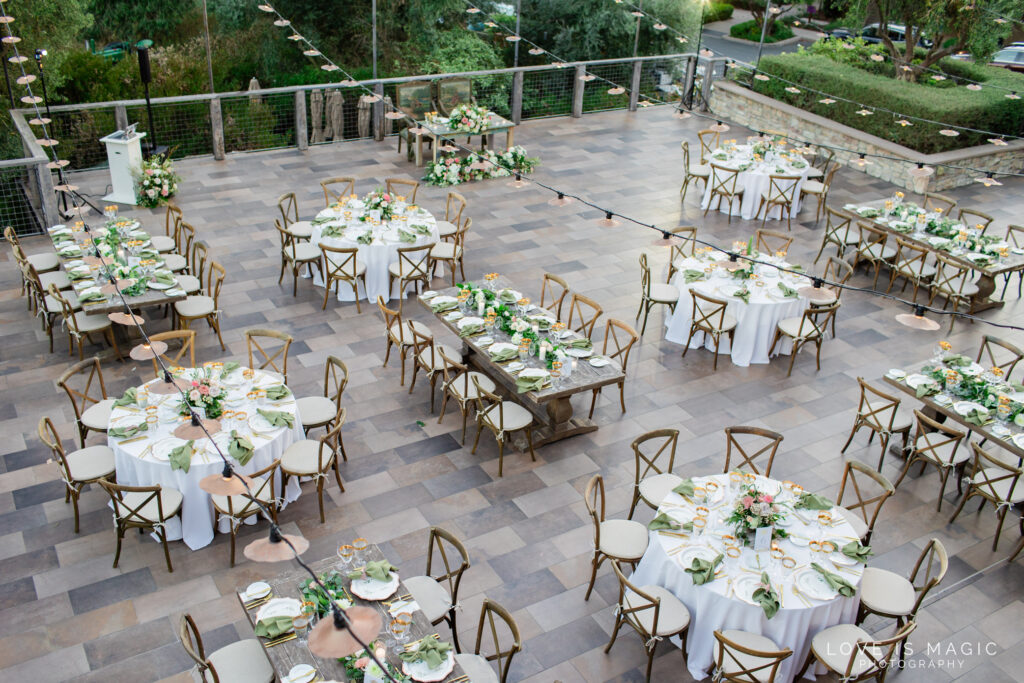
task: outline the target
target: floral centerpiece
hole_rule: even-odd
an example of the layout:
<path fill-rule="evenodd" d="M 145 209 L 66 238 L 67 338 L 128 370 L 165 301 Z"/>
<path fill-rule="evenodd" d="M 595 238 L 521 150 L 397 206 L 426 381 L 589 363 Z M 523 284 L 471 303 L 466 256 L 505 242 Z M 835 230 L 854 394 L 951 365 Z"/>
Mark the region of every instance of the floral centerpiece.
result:
<path fill-rule="evenodd" d="M 365 649 L 353 654 L 337 660 L 344 666 L 347 680 L 357 683 L 364 681 L 367 675 L 373 676 L 378 679 L 387 680 L 382 670 L 369 656 Z M 397 668 L 378 657 L 386 666 L 391 677 L 395 680 L 402 682 L 411 680 Z M 383 646 L 380 642 L 371 642 L 368 647 L 376 649 Z"/>
<path fill-rule="evenodd" d="M 393 216 L 396 210 L 396 199 L 394 195 L 380 188 L 378 188 L 365 196 L 363 200 L 366 211 L 379 210 L 381 215 L 381 220 L 390 220 Z M 360 219 L 365 221 L 365 213 Z"/>
<path fill-rule="evenodd" d="M 346 609 L 352 605 L 352 600 L 344 586 L 344 578 L 340 572 L 335 569 L 330 572 L 323 574 L 318 578 L 327 590 L 327 594 L 312 578 L 305 579 L 300 585 L 300 591 L 303 602 L 312 604 L 319 618 L 325 617 L 331 610 L 331 603 L 337 603 L 342 609 Z"/>
<path fill-rule="evenodd" d="M 181 177 L 174 171 L 169 152 L 166 156 L 154 155 L 143 161 L 141 170 L 136 177 L 136 189 L 137 205 L 148 208 L 160 207 L 176 194 Z"/>
<path fill-rule="evenodd" d="M 741 488 L 732 512 L 726 521 L 734 526 L 736 537 L 748 545 L 753 544 L 753 538 L 757 529 L 772 527 L 772 538 L 784 538 L 789 535 L 781 528 L 776 528 L 776 523 L 785 517 L 782 510 L 772 495 L 759 491 L 754 484 L 747 484 Z"/>
<path fill-rule="evenodd" d="M 225 396 L 226 392 L 217 379 L 213 378 L 206 369 L 203 375 L 191 381 L 180 406 L 180 413 L 186 415 L 190 413 L 191 409 L 199 409 L 205 418 L 218 418 L 223 412 L 222 402 Z"/>
<path fill-rule="evenodd" d="M 948 342 L 939 342 L 941 358 L 936 363 L 925 365 L 920 372 L 932 379 L 940 388 L 958 399 L 978 403 L 991 411 L 1000 419 L 1013 422 L 1019 426 L 1024 427 L 1024 403 L 1012 399 L 1011 395 L 1018 393 L 1024 388 L 1018 384 L 1008 382 L 1004 371 L 998 367 L 991 367 L 987 373 L 973 374 L 965 371 L 974 364 L 971 359 L 958 354 L 950 353 L 950 346 Z"/>
<path fill-rule="evenodd" d="M 527 156 L 526 150 L 521 146 L 515 146 L 503 152 L 487 150 L 472 153 L 462 159 L 452 152 L 440 155 L 437 161 L 428 163 L 424 180 L 429 184 L 441 187 L 455 185 L 468 181 L 510 176 L 516 172 L 527 173 L 535 169 L 539 163 L 539 159 Z"/>
<path fill-rule="evenodd" d="M 460 104 L 453 108 L 449 115 L 449 126 L 453 131 L 461 133 L 480 134 L 487 126 L 490 112 L 486 107 L 470 104 Z"/>

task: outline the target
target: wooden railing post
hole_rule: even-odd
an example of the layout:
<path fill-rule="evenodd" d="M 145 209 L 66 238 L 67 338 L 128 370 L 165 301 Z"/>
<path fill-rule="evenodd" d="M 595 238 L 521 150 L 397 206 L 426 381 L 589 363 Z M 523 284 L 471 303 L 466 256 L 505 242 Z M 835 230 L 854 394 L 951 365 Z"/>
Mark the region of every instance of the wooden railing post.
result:
<path fill-rule="evenodd" d="M 642 71 L 642 61 L 637 60 L 633 62 L 633 66 L 630 89 L 629 103 L 628 107 L 629 111 L 636 111 L 638 107 L 639 93 Z"/>
<path fill-rule="evenodd" d="M 306 91 L 301 89 L 296 91 L 295 96 L 295 126 L 297 146 L 300 151 L 307 150 L 309 145 L 307 126 Z"/>
<path fill-rule="evenodd" d="M 211 138 L 213 155 L 216 160 L 223 160 L 225 157 L 225 143 L 222 111 L 220 98 L 214 97 L 210 102 Z"/>
<path fill-rule="evenodd" d="M 582 80 L 586 73 L 585 65 L 580 64 L 575 67 L 574 79 L 572 93 L 572 117 L 577 118 L 581 118 L 583 111 L 583 98 L 586 81 Z"/>
<path fill-rule="evenodd" d="M 513 76 L 510 112 L 511 120 L 517 125 L 521 122 L 522 114 L 522 101 L 524 78 L 524 72 L 518 69 Z"/>
<path fill-rule="evenodd" d="M 374 139 L 378 141 L 383 140 L 385 131 L 383 123 L 384 119 L 383 115 L 384 104 L 383 100 L 384 94 L 383 84 L 377 83 L 374 87 L 374 92 L 379 99 L 373 104 L 372 115 L 374 135 Z"/>

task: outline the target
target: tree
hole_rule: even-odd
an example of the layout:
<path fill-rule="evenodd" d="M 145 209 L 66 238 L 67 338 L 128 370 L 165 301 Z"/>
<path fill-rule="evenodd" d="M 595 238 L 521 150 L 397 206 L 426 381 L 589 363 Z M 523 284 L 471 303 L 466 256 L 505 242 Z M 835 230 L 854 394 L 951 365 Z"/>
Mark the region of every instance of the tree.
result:
<path fill-rule="evenodd" d="M 87 0 L 34 0 L 31 4 L 22 7 L 23 11 L 8 7 L 8 11 L 14 16 L 15 21 L 12 25 L 14 34 L 23 40 L 16 47 L 22 56 L 32 57 L 36 49 L 48 50 L 43 66 L 46 70 L 47 87 L 56 90 L 64 80 L 61 71 L 62 65 L 72 51 L 78 44 L 79 34 L 92 24 L 94 18 L 86 10 Z M 5 46 L 3 59 L 10 57 L 10 48 Z M 24 65 L 34 71 L 34 60 Z"/>
<path fill-rule="evenodd" d="M 942 59 L 956 52 L 969 51 L 978 62 L 986 62 L 1011 31 L 1012 22 L 1000 23 L 996 21 L 998 15 L 1020 17 L 1024 12 L 1024 0 L 848 0 L 849 17 L 862 23 L 870 10 L 877 14 L 880 26 L 879 35 L 896 68 L 895 77 L 899 80 L 916 81 L 920 73 Z M 902 43 L 892 41 L 888 34 L 888 26 L 899 24 L 905 28 L 906 41 Z"/>
<path fill-rule="evenodd" d="M 765 35 L 772 35 L 774 22 L 803 3 L 772 2 L 769 9 L 767 0 L 749 0 L 748 6 L 755 21 L 759 29 L 763 27 L 767 20 L 767 27 L 764 31 Z"/>

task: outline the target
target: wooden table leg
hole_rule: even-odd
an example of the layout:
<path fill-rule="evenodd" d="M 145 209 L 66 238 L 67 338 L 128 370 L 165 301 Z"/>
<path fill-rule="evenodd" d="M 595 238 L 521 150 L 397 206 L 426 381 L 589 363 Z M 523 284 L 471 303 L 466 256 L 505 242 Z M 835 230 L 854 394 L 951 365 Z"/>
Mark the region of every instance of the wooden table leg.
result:
<path fill-rule="evenodd" d="M 416 166 L 423 166 L 423 137 L 421 133 L 420 135 L 416 135 L 416 147 L 415 160 Z"/>
<path fill-rule="evenodd" d="M 506 132 L 506 150 L 511 149 L 514 143 L 514 128 L 508 128 Z"/>
<path fill-rule="evenodd" d="M 431 145 L 433 162 L 436 163 L 437 162 L 438 148 L 439 144 L 438 139 L 438 135 L 431 133 Z"/>
<path fill-rule="evenodd" d="M 974 312 L 978 312 L 995 308 L 999 308 L 1003 307 L 1005 302 L 998 300 L 994 300 L 989 298 L 995 289 L 995 282 L 993 276 L 983 271 L 977 283 L 978 291 L 972 298 L 972 308 Z"/>

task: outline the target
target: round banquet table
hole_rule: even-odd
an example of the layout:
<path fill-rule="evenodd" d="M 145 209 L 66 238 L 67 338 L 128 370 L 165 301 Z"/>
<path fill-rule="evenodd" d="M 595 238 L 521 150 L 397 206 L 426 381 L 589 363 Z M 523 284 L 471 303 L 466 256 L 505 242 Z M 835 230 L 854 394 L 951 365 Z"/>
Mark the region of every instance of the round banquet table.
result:
<path fill-rule="evenodd" d="M 780 281 L 794 290 L 809 284 L 806 278 L 785 274 L 781 281 L 779 270 L 765 266 L 755 266 L 759 281 L 765 282 L 763 287 L 747 280 L 747 286 L 750 293 L 749 304 L 731 295 L 744 284 L 733 278 L 729 271 L 712 265 L 718 258 L 702 256 L 677 259 L 675 266 L 679 269 L 671 282 L 680 290 L 680 298 L 674 312 L 666 317 L 666 340 L 686 345 L 692 321 L 693 305 L 689 291 L 691 287 L 701 294 L 728 302 L 726 313 L 738 320 L 731 345 L 728 335 L 722 334 L 719 349 L 720 353 L 730 355 L 733 364 L 743 367 L 770 362 L 769 351 L 779 322 L 785 318 L 800 317 L 807 306 L 807 299 L 801 295 L 796 298 L 786 298 L 778 286 Z M 690 342 L 690 348 L 704 347 L 711 351 L 715 349 L 713 337 L 698 331 Z M 775 352 L 788 355 L 793 345 L 788 337 L 783 337 L 776 346 Z M 686 270 L 704 272 L 704 278 L 687 284 Z M 762 255 L 758 259 L 788 265 L 784 260 Z M 713 268 L 709 277 L 708 268 Z"/>
<path fill-rule="evenodd" d="M 727 205 L 719 196 L 714 199 L 714 209 L 747 219 L 753 219 L 757 214 L 762 193 L 768 194 L 770 187 L 769 175 L 798 175 L 802 178 L 797 182 L 791 207 L 791 215 L 796 216 L 800 209 L 800 190 L 812 167 L 800 156 L 794 152 L 787 153 L 788 160 L 770 151 L 761 162 L 754 160 L 751 145 L 735 145 L 728 149 L 722 148 L 715 150 L 708 158 L 708 162 L 734 170 L 749 164 L 749 167 L 739 173 L 736 188 L 744 190 L 742 197 Z M 713 180 L 709 178 L 702 197 L 701 209 L 706 211 L 711 203 L 711 190 L 713 186 Z M 768 213 L 768 219 L 777 219 L 781 217 L 781 209 L 776 205 Z"/>
<path fill-rule="evenodd" d="M 738 629 L 768 637 L 781 648 L 790 648 L 794 654 L 782 663 L 775 681 L 790 682 L 806 659 L 812 637 L 825 628 L 842 623 L 854 623 L 859 605 L 859 597 L 815 599 L 803 593 L 806 603 L 793 591 L 793 582 L 804 572 L 814 572 L 809 563 L 816 562 L 858 588 L 863 565 L 859 563 L 840 569 L 832 563 L 830 554 L 810 551 L 806 540 L 833 539 L 844 544 L 856 539 L 853 528 L 834 507 L 832 511 L 833 526 L 819 526 L 816 511 L 787 509 L 785 529 L 796 538 L 778 540 L 779 547 L 797 563 L 795 569 L 789 570 L 777 565 L 769 571 L 773 585 L 780 591 L 781 607 L 772 619 L 767 620 L 760 606 L 741 597 L 733 584 L 739 578 L 746 576 L 759 580 L 757 566 L 769 567 L 768 552 L 756 553 L 749 547 L 744 547 L 739 558 L 723 564 L 725 574 L 704 585 L 695 585 L 683 566 L 690 567 L 692 547 L 704 547 L 711 557 L 724 550 L 722 534 L 734 532 L 724 521 L 735 505 L 729 491 L 729 475 L 722 474 L 705 477 L 693 477 L 696 487 L 712 480 L 719 485 L 717 492 L 706 504 L 710 511 L 708 527 L 698 539 L 692 534 L 652 531 L 650 544 L 630 580 L 636 586 L 657 585 L 668 589 L 682 601 L 692 615 L 687 637 L 688 669 L 695 679 L 703 679 L 714 666 L 715 630 Z M 666 497 L 658 510 L 684 523 L 695 517 L 695 506 L 674 491 Z M 792 491 L 780 482 L 757 476 L 755 480 L 758 490 L 764 493 L 776 491 L 778 503 L 791 503 L 794 499 Z"/>
<path fill-rule="evenodd" d="M 386 302 L 390 300 L 389 265 L 398 261 L 398 248 L 436 243 L 439 237 L 435 219 L 426 209 L 406 207 L 391 220 L 374 225 L 372 220 L 364 221 L 360 218 L 371 219 L 374 212 L 366 212 L 362 200 L 350 199 L 345 204 L 332 206 L 320 212 L 314 220 L 311 244 L 345 248 L 358 248 L 357 262 L 366 265 L 365 291 L 361 291 L 360 296 L 373 303 L 380 295 Z M 344 282 L 338 284 L 338 301 L 355 301 L 351 286 Z M 323 234 L 328 225 L 341 230 L 341 236 L 327 236 Z M 417 238 L 412 242 L 401 242 L 399 230 L 412 234 Z M 368 244 L 359 243 L 356 239 L 365 236 L 368 231 L 372 234 L 372 242 Z M 314 285 L 325 286 L 321 275 L 314 271 Z"/>
<path fill-rule="evenodd" d="M 149 394 L 148 405 L 159 405 L 156 414 L 162 417 L 146 431 L 147 438 L 138 440 L 108 437 L 108 444 L 114 451 L 118 484 L 137 486 L 160 485 L 177 489 L 183 494 L 181 516 L 168 521 L 165 527 L 168 540 L 183 540 L 190 549 L 197 550 L 213 541 L 215 515 L 209 494 L 198 487 L 201 478 L 222 472 L 223 463 L 207 437 L 196 439 L 189 472 L 171 468 L 169 460 L 160 455 L 170 446 L 184 445 L 185 441 L 173 436 L 172 432 L 184 422 L 180 420 L 165 420 L 164 416 L 173 412 L 180 403 L 180 394 Z M 293 394 L 280 401 L 247 398 L 248 391 L 280 384 L 281 375 L 255 370 L 251 381 L 244 376 L 246 368 L 240 367 L 223 381 L 229 392 L 225 409 L 246 412 L 246 421 L 221 420 L 221 431 L 212 434 L 237 472 L 247 474 L 263 469 L 281 456 L 290 444 L 305 438 Z M 261 429 L 257 435 L 250 423 L 258 408 L 292 413 L 295 417 L 293 427 Z M 226 438 L 232 429 L 250 438 L 255 448 L 254 455 L 243 467 L 227 454 Z M 145 408 L 113 407 L 109 427 L 125 426 L 146 417 Z M 296 500 L 300 493 L 298 478 L 292 478 L 283 497 L 285 503 Z M 205 369 L 187 368 L 178 375 L 187 380 Z M 229 533 L 231 521 L 223 516 L 218 527 L 220 532 Z M 220 364 L 208 362 L 207 367 L 216 374 Z M 149 387 L 161 381 L 153 380 L 142 386 Z M 280 479 L 273 490 L 280 495 Z M 249 517 L 248 523 L 256 523 L 257 517 Z"/>

